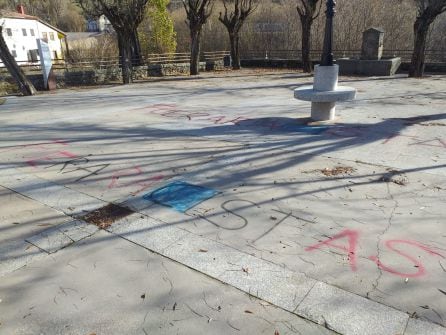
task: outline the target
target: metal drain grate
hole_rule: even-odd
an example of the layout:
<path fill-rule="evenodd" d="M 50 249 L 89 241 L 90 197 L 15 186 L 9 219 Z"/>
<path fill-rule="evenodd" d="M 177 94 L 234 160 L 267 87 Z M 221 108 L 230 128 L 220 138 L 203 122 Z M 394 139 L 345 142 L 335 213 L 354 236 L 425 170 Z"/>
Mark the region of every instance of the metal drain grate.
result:
<path fill-rule="evenodd" d="M 135 212 L 127 208 L 123 207 L 110 203 L 110 204 L 95 210 L 81 217 L 81 219 L 91 224 L 93 224 L 103 229 L 110 227 L 112 223 L 129 215 Z"/>

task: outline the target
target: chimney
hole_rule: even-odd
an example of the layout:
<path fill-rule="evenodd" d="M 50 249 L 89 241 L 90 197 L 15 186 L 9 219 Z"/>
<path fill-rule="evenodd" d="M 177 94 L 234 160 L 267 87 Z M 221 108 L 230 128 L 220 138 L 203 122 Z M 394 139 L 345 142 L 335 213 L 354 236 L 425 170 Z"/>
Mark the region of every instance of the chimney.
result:
<path fill-rule="evenodd" d="M 23 15 L 25 15 L 25 8 L 24 6 L 20 4 L 20 5 L 17 6 L 17 12 Z"/>

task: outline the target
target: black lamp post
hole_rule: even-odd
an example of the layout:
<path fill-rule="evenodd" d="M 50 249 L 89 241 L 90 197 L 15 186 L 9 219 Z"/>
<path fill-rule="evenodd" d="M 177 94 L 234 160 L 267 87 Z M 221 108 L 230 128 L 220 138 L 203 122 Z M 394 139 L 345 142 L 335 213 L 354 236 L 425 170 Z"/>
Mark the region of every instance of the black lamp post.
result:
<path fill-rule="evenodd" d="M 333 66 L 333 53 L 332 49 L 333 39 L 333 20 L 335 13 L 336 0 L 326 0 L 326 21 L 324 41 L 323 50 L 321 61 L 321 66 Z"/>

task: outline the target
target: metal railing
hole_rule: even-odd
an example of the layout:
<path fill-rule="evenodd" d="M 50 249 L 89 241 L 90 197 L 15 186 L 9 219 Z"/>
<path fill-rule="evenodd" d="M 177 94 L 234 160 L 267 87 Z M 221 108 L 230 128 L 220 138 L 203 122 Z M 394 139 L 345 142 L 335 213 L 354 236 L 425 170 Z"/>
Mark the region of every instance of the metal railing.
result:
<path fill-rule="evenodd" d="M 301 60 L 301 50 L 294 49 L 292 50 L 245 50 L 241 52 L 241 59 L 260 59 L 283 60 Z M 446 63 L 446 50 L 426 50 L 425 56 L 428 63 Z M 393 57 L 401 57 L 403 62 L 410 62 L 413 50 L 384 50 L 383 55 L 384 58 Z M 359 58 L 361 54 L 361 50 L 333 50 L 334 57 L 335 59 L 344 58 Z M 310 50 L 310 58 L 314 61 L 319 61 L 323 50 Z"/>
<path fill-rule="evenodd" d="M 53 70 L 72 71 L 82 69 L 104 69 L 121 66 L 118 57 L 110 58 L 84 58 L 79 60 L 67 59 L 59 59 L 53 60 Z M 245 50 L 241 52 L 241 58 L 249 60 L 263 59 L 280 60 L 301 60 L 301 50 Z M 190 63 L 190 53 L 170 53 L 168 54 L 149 54 L 144 56 L 138 61 L 134 60 L 133 65 L 146 66 L 156 64 Z M 426 63 L 446 63 L 446 50 L 426 50 Z M 413 50 L 385 50 L 382 57 L 401 57 L 403 62 L 410 62 Z M 214 51 L 210 52 L 203 52 L 200 57 L 200 61 L 212 61 L 221 60 L 230 54 L 229 51 Z M 360 58 L 361 50 L 334 50 L 334 55 L 335 59 L 344 58 Z M 40 72 L 40 62 L 23 61 L 17 63 L 27 72 Z M 321 56 L 322 50 L 310 50 L 310 56 L 313 61 L 319 61 Z M 0 74 L 7 72 L 2 63 L 0 63 Z"/>
<path fill-rule="evenodd" d="M 53 70 L 63 70 L 68 71 L 72 70 L 93 68 L 96 69 L 106 69 L 112 67 L 116 67 L 120 65 L 119 57 L 112 57 L 110 58 L 83 58 L 79 60 L 69 59 L 59 59 L 53 60 Z M 139 59 L 132 60 L 133 65 L 138 66 L 146 66 L 154 64 L 190 63 L 190 53 L 167 53 L 165 54 L 148 54 L 143 56 Z M 229 55 L 229 51 L 213 51 L 211 52 L 203 52 L 200 56 L 200 61 L 210 61 L 223 60 L 224 57 Z M 40 71 L 40 61 L 18 61 L 17 64 L 27 72 Z M 7 70 L 0 65 L 0 73 Z"/>

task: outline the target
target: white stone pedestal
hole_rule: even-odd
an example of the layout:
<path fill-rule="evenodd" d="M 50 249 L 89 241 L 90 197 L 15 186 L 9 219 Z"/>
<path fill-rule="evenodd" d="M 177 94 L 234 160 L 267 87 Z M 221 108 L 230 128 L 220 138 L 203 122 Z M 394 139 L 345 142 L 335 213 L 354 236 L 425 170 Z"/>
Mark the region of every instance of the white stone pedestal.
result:
<path fill-rule="evenodd" d="M 312 102 L 311 107 L 311 119 L 315 121 L 333 120 L 335 117 L 335 102 Z"/>
<path fill-rule="evenodd" d="M 350 100 L 354 99 L 356 94 L 356 89 L 349 87 L 338 86 L 338 77 L 339 67 L 338 65 L 328 66 L 323 66 L 315 65 L 314 86 L 305 86 L 298 88 L 293 92 L 296 99 L 312 102 L 311 111 L 311 119 L 315 121 L 330 121 L 335 119 L 335 106 L 336 102 Z"/>

